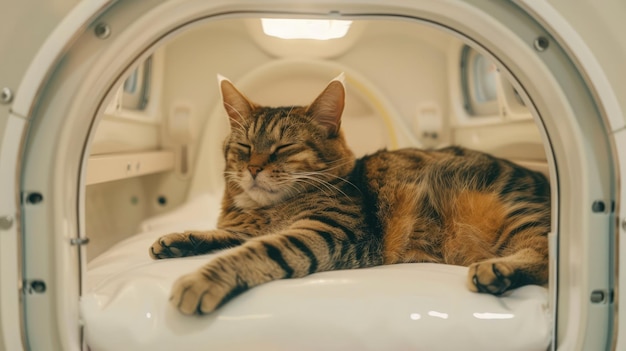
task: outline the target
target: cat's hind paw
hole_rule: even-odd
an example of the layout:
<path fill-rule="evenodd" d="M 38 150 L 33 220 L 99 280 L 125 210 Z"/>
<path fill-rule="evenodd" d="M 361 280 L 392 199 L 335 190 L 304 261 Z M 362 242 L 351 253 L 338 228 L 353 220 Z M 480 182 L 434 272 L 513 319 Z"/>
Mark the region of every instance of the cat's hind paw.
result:
<path fill-rule="evenodd" d="M 500 295 L 511 288 L 513 281 L 515 270 L 508 263 L 495 260 L 488 260 L 481 262 L 475 263 L 469 266 L 468 273 L 467 286 L 471 291 L 496 295 Z"/>

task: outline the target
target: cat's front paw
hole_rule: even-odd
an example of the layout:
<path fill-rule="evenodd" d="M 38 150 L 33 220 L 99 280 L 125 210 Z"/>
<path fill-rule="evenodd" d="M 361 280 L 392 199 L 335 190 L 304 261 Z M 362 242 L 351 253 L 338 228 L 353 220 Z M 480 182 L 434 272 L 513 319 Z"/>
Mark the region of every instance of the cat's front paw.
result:
<path fill-rule="evenodd" d="M 171 233 L 163 236 L 157 239 L 151 246 L 149 250 L 150 256 L 154 259 L 161 259 L 190 256 L 190 248 L 192 244 L 188 233 Z"/>
<path fill-rule="evenodd" d="M 507 262 L 500 262 L 497 260 L 488 260 L 479 263 L 475 263 L 469 266 L 467 285 L 470 290 L 476 292 L 487 293 L 495 295 L 500 295 L 506 291 L 512 286 L 515 271 Z"/>
<path fill-rule="evenodd" d="M 196 314 L 200 315 L 210 313 L 226 301 L 233 290 L 225 280 L 220 279 L 214 274 L 206 274 L 199 271 L 182 276 L 174 283 L 170 299 L 170 303 L 182 313 L 188 315 Z"/>

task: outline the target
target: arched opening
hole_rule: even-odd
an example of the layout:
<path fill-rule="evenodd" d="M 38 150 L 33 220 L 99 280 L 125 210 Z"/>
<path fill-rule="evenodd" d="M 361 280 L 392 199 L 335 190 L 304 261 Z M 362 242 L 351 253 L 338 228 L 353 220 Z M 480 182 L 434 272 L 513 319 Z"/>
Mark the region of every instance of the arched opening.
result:
<path fill-rule="evenodd" d="M 609 330 L 610 303 L 589 301 L 589 291 L 609 292 L 611 288 L 609 269 L 612 260 L 590 262 L 592 258 L 607 252 L 612 239 L 611 216 L 616 171 L 611 165 L 614 158 L 601 117 L 576 68 L 558 43 L 526 14 L 513 5 L 501 4 L 488 9 L 479 6 L 442 4 L 432 8 L 417 4 L 399 8 L 312 5 L 309 11 L 293 9 L 293 17 L 300 17 L 312 14 L 318 17 L 341 14 L 346 18 L 382 18 L 427 23 L 463 39 L 482 55 L 493 60 L 534 117 L 543 134 L 553 184 L 555 241 L 558 245 L 558 261 L 554 261 L 558 279 L 558 343 L 579 342 L 576 335 L 581 328 L 594 328 Z M 65 326 L 66 336 L 60 336 L 51 327 L 54 320 L 78 319 L 77 305 L 81 275 L 86 267 L 85 251 L 67 243 L 85 235 L 85 167 L 88 156 L 85 147 L 94 138 L 93 123 L 104 114 L 112 99 L 112 87 L 122 82 L 133 69 L 155 52 L 156 44 L 202 22 L 211 23 L 227 17 L 256 17 L 255 10 L 274 11 L 275 4 L 267 4 L 261 9 L 221 8 L 196 3 L 188 8 L 177 8 L 175 4 L 165 3 L 149 10 L 140 4 L 117 4 L 91 22 L 91 27 L 79 35 L 54 73 L 50 75 L 37 100 L 31 102 L 32 122 L 25 145 L 22 175 L 22 192 L 39 192 L 45 200 L 40 204 L 25 204 L 23 210 L 24 254 L 39 260 L 25 260 L 24 276 L 27 280 L 36 277 L 50 283 L 46 294 L 27 294 L 25 298 L 25 318 L 28 334 L 41 333 L 61 345 L 78 340 L 66 335 L 77 335 L 77 324 Z M 101 39 L 91 31 L 102 23 L 109 24 L 111 35 Z M 544 51 L 534 46 L 534 41 L 545 37 L 551 43 Z M 584 341 L 588 346 L 603 344 L 602 335 Z M 164 18 L 159 27 L 146 31 L 155 20 Z M 593 204 L 599 201 L 605 203 L 604 209 L 598 212 Z M 436 114 L 438 109 L 426 106 L 423 113 Z M 608 141 L 591 145 L 584 141 L 593 139 Z M 173 8 L 180 11 L 175 15 L 164 15 Z M 591 240 L 592 230 L 603 234 Z M 607 275 L 594 275 L 603 270 Z M 43 313 L 46 317 L 34 322 Z"/>

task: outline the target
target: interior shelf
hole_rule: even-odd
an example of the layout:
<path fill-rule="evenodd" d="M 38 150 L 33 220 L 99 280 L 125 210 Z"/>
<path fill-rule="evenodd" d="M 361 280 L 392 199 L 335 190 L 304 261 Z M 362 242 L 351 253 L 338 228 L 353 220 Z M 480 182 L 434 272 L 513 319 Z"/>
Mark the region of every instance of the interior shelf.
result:
<path fill-rule="evenodd" d="M 152 151 L 148 152 L 97 155 L 89 157 L 87 168 L 86 185 L 96 184 L 154 173 L 173 170 L 175 166 L 175 159 L 173 151 Z"/>

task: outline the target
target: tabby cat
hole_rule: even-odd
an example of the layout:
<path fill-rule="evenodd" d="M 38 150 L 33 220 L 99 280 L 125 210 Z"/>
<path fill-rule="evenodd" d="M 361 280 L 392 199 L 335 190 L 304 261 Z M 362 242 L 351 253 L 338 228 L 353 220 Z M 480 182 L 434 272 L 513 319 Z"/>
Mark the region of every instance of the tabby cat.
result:
<path fill-rule="evenodd" d="M 226 79 L 220 81 L 223 103 L 230 120 L 230 133 L 224 144 L 226 186 L 222 201 L 222 209 L 216 230 L 168 234 L 158 239 L 150 248 L 150 255 L 156 259 L 199 255 L 229 248 L 197 270 L 178 279 L 173 286 L 171 303 L 184 314 L 207 314 L 237 295 L 255 286 L 277 279 L 302 277 L 316 272 L 412 262 L 429 262 L 468 266 L 467 287 L 473 291 L 497 295 L 526 284 L 546 284 L 548 277 L 548 255 L 547 234 L 550 229 L 550 193 L 548 180 L 541 174 L 486 154 L 458 147 L 427 151 L 417 149 L 385 150 L 357 159 L 346 143 L 340 127 L 345 95 L 343 82 L 341 78 L 332 81 L 310 106 L 264 107 L 251 102 Z"/>

